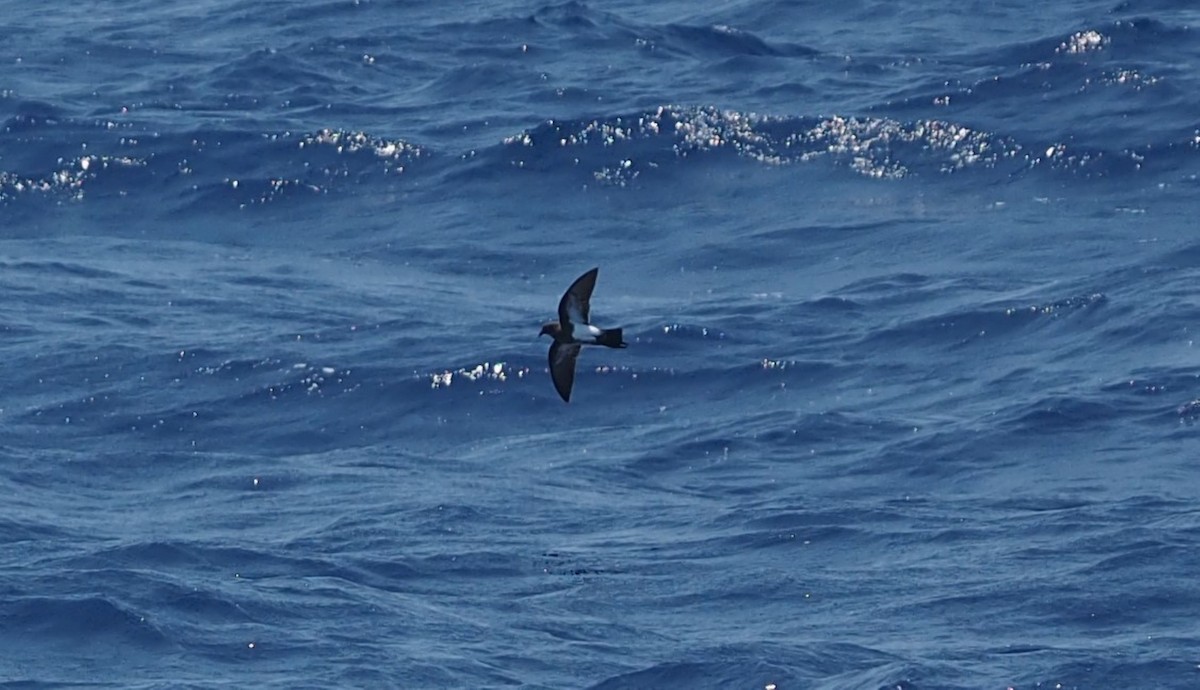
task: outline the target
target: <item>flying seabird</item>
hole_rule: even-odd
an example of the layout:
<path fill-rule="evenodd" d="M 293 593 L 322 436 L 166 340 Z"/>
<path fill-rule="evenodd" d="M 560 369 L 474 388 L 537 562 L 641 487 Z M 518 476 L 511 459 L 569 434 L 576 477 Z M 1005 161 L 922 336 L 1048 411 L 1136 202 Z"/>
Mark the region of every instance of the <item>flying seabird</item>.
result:
<path fill-rule="evenodd" d="M 569 402 L 574 378 L 576 361 L 582 345 L 601 345 L 613 348 L 624 348 L 628 345 L 622 341 L 622 328 L 604 329 L 591 325 L 589 320 L 590 300 L 598 274 L 598 268 L 593 268 L 575 281 L 561 298 L 558 308 L 559 321 L 547 323 L 543 326 L 539 335 L 550 335 L 554 340 L 549 350 L 549 368 L 555 388 L 565 402 Z"/>

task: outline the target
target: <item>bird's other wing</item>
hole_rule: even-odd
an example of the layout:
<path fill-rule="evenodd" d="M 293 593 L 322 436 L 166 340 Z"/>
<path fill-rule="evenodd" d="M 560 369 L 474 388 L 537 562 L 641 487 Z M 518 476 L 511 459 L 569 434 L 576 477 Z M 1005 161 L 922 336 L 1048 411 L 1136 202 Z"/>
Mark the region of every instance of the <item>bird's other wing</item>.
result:
<path fill-rule="evenodd" d="M 549 366 L 552 380 L 556 390 L 565 402 L 569 402 L 570 395 L 573 387 L 576 365 L 576 360 L 581 348 L 580 344 L 561 344 L 555 341 L 549 349 Z"/>
<path fill-rule="evenodd" d="M 593 268 L 575 281 L 561 298 L 558 310 L 560 322 L 565 326 L 568 322 L 589 324 L 590 298 L 594 289 L 598 273 L 598 268 Z"/>

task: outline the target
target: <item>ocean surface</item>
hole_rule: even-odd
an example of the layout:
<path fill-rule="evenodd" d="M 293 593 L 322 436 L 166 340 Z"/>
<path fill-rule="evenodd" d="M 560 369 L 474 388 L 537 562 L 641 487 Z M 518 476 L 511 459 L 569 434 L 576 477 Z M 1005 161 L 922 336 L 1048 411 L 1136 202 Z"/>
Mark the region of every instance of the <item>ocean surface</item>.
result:
<path fill-rule="evenodd" d="M 1200 48 L 1200 6 L 1189 0 L 1014 0 L 787 2 L 782 0 L 408 3 L 356 0 L 29 3 L 0 0 L 0 80 L 0 688 L 668 688 L 709 689 L 1200 688 Z M 628 349 L 586 348 L 569 405 L 558 398 L 547 374 L 548 339 L 536 336 L 571 281 L 598 265 L 593 322 L 625 329 Z"/>

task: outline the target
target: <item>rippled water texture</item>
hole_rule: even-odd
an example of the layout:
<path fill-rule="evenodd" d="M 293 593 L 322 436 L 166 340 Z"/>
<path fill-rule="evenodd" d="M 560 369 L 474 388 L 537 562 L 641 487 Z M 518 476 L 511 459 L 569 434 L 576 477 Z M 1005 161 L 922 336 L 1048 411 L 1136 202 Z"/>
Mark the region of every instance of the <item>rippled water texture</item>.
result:
<path fill-rule="evenodd" d="M 547 2 L 391 3 L 377 1 L 0 5 L 0 494 L 0 681 L 19 687 L 191 687 L 996 688 L 1195 687 L 1200 673 L 1197 477 L 1200 161 L 1200 12 L 1184 1 L 1027 3 Z M 592 315 L 598 325 L 623 328 L 629 349 L 586 348 L 569 406 L 553 391 L 539 329 L 572 279 L 599 265 Z"/>

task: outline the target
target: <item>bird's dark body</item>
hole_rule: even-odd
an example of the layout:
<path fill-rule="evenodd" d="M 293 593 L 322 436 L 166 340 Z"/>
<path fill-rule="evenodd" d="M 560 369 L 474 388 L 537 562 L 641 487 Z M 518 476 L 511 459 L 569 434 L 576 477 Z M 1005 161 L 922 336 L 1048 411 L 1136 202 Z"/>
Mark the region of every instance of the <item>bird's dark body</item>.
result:
<path fill-rule="evenodd" d="M 625 348 L 628 344 L 623 342 L 623 328 L 600 329 L 592 327 L 597 332 L 590 332 L 577 336 L 573 327 L 563 329 L 558 322 L 550 322 L 543 326 L 542 335 L 550 335 L 557 344 L 592 344 L 606 346 L 612 348 Z"/>

